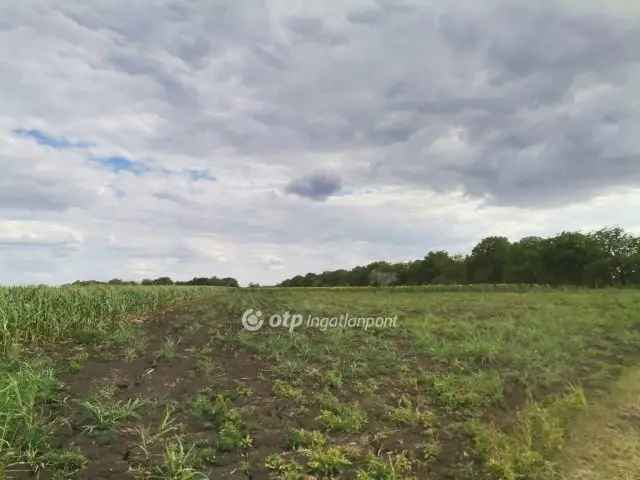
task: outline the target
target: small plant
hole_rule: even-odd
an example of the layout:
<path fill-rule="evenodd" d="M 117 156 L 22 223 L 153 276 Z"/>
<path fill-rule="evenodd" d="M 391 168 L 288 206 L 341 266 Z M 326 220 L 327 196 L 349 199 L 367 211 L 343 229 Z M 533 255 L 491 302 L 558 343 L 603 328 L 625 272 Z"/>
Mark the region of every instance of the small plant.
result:
<path fill-rule="evenodd" d="M 217 447 L 222 451 L 228 451 L 238 448 L 250 448 L 253 443 L 253 439 L 246 431 L 239 411 L 234 407 L 229 399 L 222 394 L 218 394 L 212 402 L 205 393 L 197 395 L 192 404 L 193 409 L 195 414 L 211 421 L 217 432 Z"/>
<path fill-rule="evenodd" d="M 181 342 L 181 338 L 167 337 L 158 353 L 158 357 L 167 360 L 172 360 L 176 358 L 177 354 L 177 348 Z"/>
<path fill-rule="evenodd" d="M 367 422 L 367 413 L 356 403 L 352 405 L 339 405 L 330 410 L 322 410 L 321 414 L 316 419 L 329 431 L 354 433 L 360 431 Z"/>
<path fill-rule="evenodd" d="M 162 419 L 157 429 L 152 430 L 144 427 L 137 427 L 134 431 L 138 434 L 139 442 L 136 446 L 139 451 L 143 454 L 145 460 L 148 460 L 151 456 L 153 447 L 163 439 L 177 432 L 179 428 L 173 416 L 174 409 L 167 405 Z"/>
<path fill-rule="evenodd" d="M 244 434 L 241 423 L 238 421 L 227 420 L 224 423 L 218 432 L 217 441 L 217 446 L 220 451 L 230 451 L 239 448 L 250 448 L 253 444 L 253 438 L 248 434 Z"/>
<path fill-rule="evenodd" d="M 414 427 L 420 426 L 424 428 L 429 428 L 432 424 L 433 418 L 433 414 L 430 412 L 420 410 L 417 406 L 413 406 L 411 401 L 408 397 L 404 396 L 400 400 L 398 406 L 390 410 L 388 413 L 389 418 L 394 422 L 401 425 L 413 426 Z"/>
<path fill-rule="evenodd" d="M 138 410 L 146 403 L 141 399 L 130 399 L 126 401 L 113 399 L 115 390 L 111 386 L 107 386 L 87 400 L 80 404 L 90 416 L 91 425 L 87 425 L 83 428 L 90 433 L 96 430 L 101 431 L 110 430 L 122 421 L 138 418 Z"/>
<path fill-rule="evenodd" d="M 357 381 L 354 386 L 355 391 L 361 395 L 370 396 L 374 394 L 378 390 L 379 386 L 378 382 L 374 379 L 370 378 L 364 381 Z"/>
<path fill-rule="evenodd" d="M 67 450 L 59 451 L 53 450 L 53 451 L 46 453 L 43 458 L 43 463 L 47 465 L 52 470 L 65 477 L 71 476 L 76 472 L 86 466 L 88 462 L 87 458 L 80 452 L 75 450 Z M 0 479 L 4 478 L 0 474 Z"/>
<path fill-rule="evenodd" d="M 394 455 L 389 455 L 386 460 L 382 458 L 371 455 L 368 457 L 365 468 L 358 470 L 356 480 L 410 480 L 406 475 L 410 473 L 412 468 L 412 463 L 404 452 Z"/>
<path fill-rule="evenodd" d="M 196 396 L 192 403 L 193 410 L 196 415 L 211 421 L 216 427 L 221 426 L 226 420 L 235 421 L 239 420 L 239 412 L 233 406 L 230 399 L 223 394 L 217 394 L 212 402 L 206 393 L 201 393 Z"/>
<path fill-rule="evenodd" d="M 328 384 L 333 388 L 338 389 L 342 387 L 343 383 L 343 379 L 342 375 L 339 371 L 335 370 L 330 370 L 325 373 L 325 378 Z"/>
<path fill-rule="evenodd" d="M 142 352 L 144 352 L 148 342 L 146 338 L 140 333 L 135 336 L 127 346 L 126 345 L 124 356 L 125 354 L 125 359 L 129 362 L 131 362 L 139 357 Z"/>
<path fill-rule="evenodd" d="M 304 399 L 304 392 L 302 388 L 295 387 L 288 383 L 284 381 L 280 380 L 275 380 L 272 389 L 275 396 L 283 399 L 292 400 L 298 402 L 302 402 Z"/>
<path fill-rule="evenodd" d="M 303 469 L 298 463 L 293 460 L 288 460 L 284 458 L 282 454 L 272 454 L 265 459 L 265 467 L 280 479 L 295 480 L 303 479 Z"/>
<path fill-rule="evenodd" d="M 290 445 L 293 449 L 317 447 L 324 447 L 326 444 L 326 437 L 321 432 L 314 430 L 315 431 L 310 431 L 302 429 L 296 429 L 291 432 L 290 439 Z"/>
<path fill-rule="evenodd" d="M 162 464 L 156 468 L 152 478 L 160 480 L 204 480 L 209 478 L 205 474 L 196 470 L 194 466 L 194 455 L 193 457 L 194 445 L 187 450 L 179 437 L 165 446 Z"/>
<path fill-rule="evenodd" d="M 82 367 L 89 357 L 89 353 L 86 350 L 82 349 L 71 357 L 68 365 L 69 369 L 72 373 L 76 373 L 80 371 Z"/>
<path fill-rule="evenodd" d="M 498 372 L 489 370 L 490 371 L 481 371 L 471 374 L 465 374 L 449 373 L 432 377 L 431 380 L 432 388 L 436 395 L 437 400 L 444 406 L 450 409 L 466 408 L 471 409 L 476 409 L 489 406 L 498 402 L 503 399 L 503 381 Z"/>
<path fill-rule="evenodd" d="M 254 391 L 251 387 L 239 384 L 236 388 L 235 391 L 236 393 L 239 397 L 248 398 L 253 396 L 255 392 Z"/>
<path fill-rule="evenodd" d="M 351 466 L 352 462 L 348 459 L 342 449 L 338 447 L 329 447 L 327 448 L 316 448 L 305 451 L 309 458 L 307 465 L 308 470 L 312 473 L 327 477 L 340 474 L 345 469 Z"/>
<path fill-rule="evenodd" d="M 331 410 L 339 407 L 340 402 L 336 396 L 328 390 L 326 389 L 315 396 L 317 402 L 321 408 Z"/>
<path fill-rule="evenodd" d="M 216 366 L 215 362 L 211 358 L 204 356 L 200 356 L 197 361 L 196 368 L 206 376 L 211 375 L 215 370 Z"/>
<path fill-rule="evenodd" d="M 216 449 L 209 445 L 206 440 L 201 440 L 194 443 L 193 463 L 197 467 L 201 467 L 215 465 L 217 461 L 217 453 Z"/>

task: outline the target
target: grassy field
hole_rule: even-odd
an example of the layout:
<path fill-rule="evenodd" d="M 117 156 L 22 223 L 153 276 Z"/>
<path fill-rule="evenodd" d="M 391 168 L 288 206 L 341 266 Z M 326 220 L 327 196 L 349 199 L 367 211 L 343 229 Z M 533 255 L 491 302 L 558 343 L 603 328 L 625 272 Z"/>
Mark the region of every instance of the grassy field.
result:
<path fill-rule="evenodd" d="M 640 291 L 525 288 L 521 287 L 447 287 L 256 289 L 166 287 L 57 288 L 53 289 L 0 289 L 0 319 L 2 354 L 0 389 L 0 478 L 143 478 L 183 480 L 208 478 L 405 480 L 410 479 L 627 479 L 640 477 L 640 448 L 638 443 L 640 374 Z M 331 328 L 327 322 L 306 326 L 307 317 L 337 317 L 346 314 L 352 317 L 397 317 L 396 328 Z M 262 329 L 246 331 L 240 319 L 247 309 L 261 312 Z M 269 319 L 286 317 L 287 312 L 305 320 L 295 329 L 271 326 Z"/>

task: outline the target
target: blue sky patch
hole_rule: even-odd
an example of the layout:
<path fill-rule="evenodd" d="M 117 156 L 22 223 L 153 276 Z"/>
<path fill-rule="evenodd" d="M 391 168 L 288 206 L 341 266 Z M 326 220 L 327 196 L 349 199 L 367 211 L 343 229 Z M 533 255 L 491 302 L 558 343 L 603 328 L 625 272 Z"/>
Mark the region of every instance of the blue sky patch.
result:
<path fill-rule="evenodd" d="M 212 181 L 216 181 L 215 177 L 211 175 L 207 169 L 189 169 L 184 172 L 190 177 L 191 180 L 196 181 L 201 180 Z"/>
<path fill-rule="evenodd" d="M 117 156 L 99 157 L 92 158 L 94 161 L 114 172 L 128 171 L 138 175 L 145 173 L 150 169 L 140 162 L 136 162 L 126 157 L 115 155 Z"/>
<path fill-rule="evenodd" d="M 91 144 L 84 142 L 74 142 L 62 137 L 53 137 L 37 129 L 17 129 L 13 132 L 19 136 L 25 138 L 30 138 L 34 140 L 39 144 L 59 149 L 76 148 L 87 148 L 91 146 Z"/>

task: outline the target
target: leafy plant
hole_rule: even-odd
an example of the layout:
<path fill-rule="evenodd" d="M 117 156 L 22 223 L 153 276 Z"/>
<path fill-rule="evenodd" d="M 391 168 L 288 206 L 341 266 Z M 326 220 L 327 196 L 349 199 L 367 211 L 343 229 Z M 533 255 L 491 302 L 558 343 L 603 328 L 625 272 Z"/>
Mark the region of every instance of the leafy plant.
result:
<path fill-rule="evenodd" d="M 91 432 L 98 430 L 103 431 L 111 429 L 123 421 L 137 418 L 139 417 L 138 410 L 145 404 L 144 400 L 138 398 L 125 400 L 114 400 L 112 392 L 103 390 L 89 399 L 81 403 L 81 405 L 89 415 L 92 423 L 83 427 L 86 431 Z"/>
<path fill-rule="evenodd" d="M 360 431 L 367 422 L 367 414 L 357 403 L 350 405 L 338 405 L 331 409 L 322 410 L 320 415 L 316 418 L 327 430 L 338 432 L 347 432 L 352 433 Z"/>
<path fill-rule="evenodd" d="M 307 467 L 311 473 L 327 476 L 336 475 L 341 473 L 341 471 L 351 466 L 352 462 L 347 458 L 343 450 L 338 447 L 330 447 L 326 448 L 315 448 L 305 451 L 309 458 L 307 463 Z"/>

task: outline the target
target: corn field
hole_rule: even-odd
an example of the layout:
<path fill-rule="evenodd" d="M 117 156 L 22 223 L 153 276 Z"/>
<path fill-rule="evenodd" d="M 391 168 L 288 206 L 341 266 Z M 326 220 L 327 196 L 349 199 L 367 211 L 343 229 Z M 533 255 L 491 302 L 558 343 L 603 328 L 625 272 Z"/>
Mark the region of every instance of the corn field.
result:
<path fill-rule="evenodd" d="M 4 355 L 12 345 L 19 344 L 27 346 L 49 341 L 61 340 L 82 332 L 107 332 L 115 327 L 126 318 L 140 316 L 185 301 L 203 296 L 210 292 L 213 287 L 115 286 L 74 286 L 57 287 L 0 287 L 0 355 Z"/>

